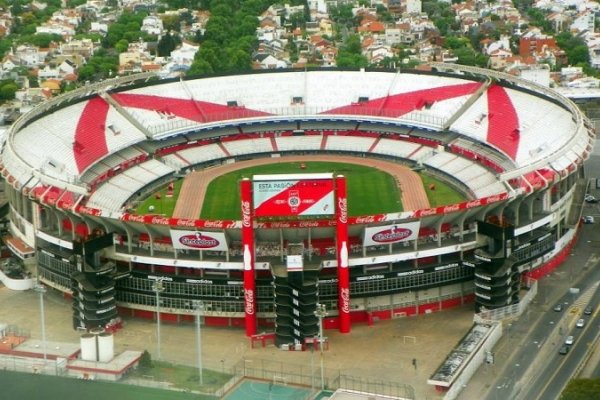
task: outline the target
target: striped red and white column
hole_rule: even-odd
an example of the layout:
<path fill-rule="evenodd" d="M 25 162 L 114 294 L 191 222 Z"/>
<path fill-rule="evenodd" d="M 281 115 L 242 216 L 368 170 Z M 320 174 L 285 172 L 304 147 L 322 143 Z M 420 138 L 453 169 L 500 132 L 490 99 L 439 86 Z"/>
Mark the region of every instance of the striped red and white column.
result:
<path fill-rule="evenodd" d="M 350 309 L 350 290 L 348 260 L 348 251 L 349 247 L 348 240 L 348 209 L 346 189 L 346 177 L 339 175 L 335 177 L 336 185 L 336 217 L 337 255 L 338 295 L 339 329 L 340 333 L 349 333 L 351 328 Z"/>
<path fill-rule="evenodd" d="M 240 189 L 242 224 L 242 240 L 243 262 L 244 299 L 245 321 L 246 336 L 251 336 L 257 333 L 257 322 L 256 313 L 257 309 L 256 298 L 254 266 L 254 237 L 253 224 L 252 201 L 252 183 L 247 177 L 240 182 Z"/>

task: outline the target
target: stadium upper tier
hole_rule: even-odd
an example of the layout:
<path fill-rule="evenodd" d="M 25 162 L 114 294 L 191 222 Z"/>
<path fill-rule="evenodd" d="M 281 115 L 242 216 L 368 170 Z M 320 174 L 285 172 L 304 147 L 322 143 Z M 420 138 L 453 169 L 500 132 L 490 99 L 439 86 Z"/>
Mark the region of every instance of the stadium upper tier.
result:
<path fill-rule="evenodd" d="M 88 176 L 111 156 L 139 144 L 160 148 L 160 143 L 189 134 L 199 137 L 211 137 L 211 130 L 240 126 L 263 125 L 267 131 L 294 125 L 296 121 L 327 125 L 329 129 L 351 129 L 359 124 L 375 124 L 426 129 L 431 136 L 447 137 L 449 133 L 469 142 L 483 145 L 501 155 L 504 162 L 498 178 L 501 182 L 523 177 L 543 169 L 563 173 L 585 160 L 591 150 L 593 136 L 579 110 L 567 99 L 549 90 L 507 75 L 480 69 L 437 64 L 437 72 L 401 72 L 319 70 L 313 71 L 284 71 L 191 79 L 141 81 L 153 75 L 119 78 L 85 88 L 55 99 L 25 115 L 11 129 L 2 156 L 4 172 L 16 187 L 50 186 L 66 189 L 74 193 L 90 195 L 91 189 L 81 177 Z M 266 138 L 250 143 L 228 144 L 232 156 L 245 153 L 253 148 L 269 148 L 271 142 Z M 354 151 L 367 151 L 372 147 L 382 146 L 374 139 L 352 143 Z M 348 147 L 348 142 L 333 138 L 322 150 Z M 287 148 L 294 143 L 280 140 L 279 145 Z M 404 152 L 389 148 L 384 151 L 391 154 Z M 149 178 L 168 173 L 168 167 Z M 102 192 L 94 200 L 103 205 Z"/>

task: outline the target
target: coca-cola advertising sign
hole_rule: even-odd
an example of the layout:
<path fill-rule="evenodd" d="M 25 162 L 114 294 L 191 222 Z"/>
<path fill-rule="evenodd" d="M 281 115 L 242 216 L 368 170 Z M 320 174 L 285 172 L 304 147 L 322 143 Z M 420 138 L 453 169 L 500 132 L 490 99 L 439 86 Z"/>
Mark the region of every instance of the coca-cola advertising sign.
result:
<path fill-rule="evenodd" d="M 347 223 L 348 216 L 347 211 L 347 198 L 345 197 L 341 197 L 339 198 L 338 199 L 338 208 L 339 212 L 338 219 L 340 223 Z"/>
<path fill-rule="evenodd" d="M 251 227 L 251 209 L 250 202 L 248 201 L 242 201 L 241 205 L 242 215 L 242 226 L 246 228 Z"/>
<path fill-rule="evenodd" d="M 245 309 L 245 313 L 248 315 L 254 315 L 255 311 L 254 296 L 254 291 L 251 289 L 244 289 Z"/>
<path fill-rule="evenodd" d="M 350 292 L 349 288 L 341 288 L 340 291 L 340 299 L 341 303 L 340 306 L 342 313 L 349 313 L 350 311 Z"/>
<path fill-rule="evenodd" d="M 416 220 L 416 222 L 401 224 L 379 226 L 377 227 L 366 227 L 363 244 L 365 246 L 369 246 L 393 243 L 402 242 L 410 240 L 415 240 L 418 236 L 420 226 L 420 222 Z"/>
<path fill-rule="evenodd" d="M 171 237 L 173 245 L 176 249 L 199 250 L 217 250 L 226 251 L 228 247 L 225 236 L 222 232 L 207 232 L 193 231 L 171 230 Z"/>

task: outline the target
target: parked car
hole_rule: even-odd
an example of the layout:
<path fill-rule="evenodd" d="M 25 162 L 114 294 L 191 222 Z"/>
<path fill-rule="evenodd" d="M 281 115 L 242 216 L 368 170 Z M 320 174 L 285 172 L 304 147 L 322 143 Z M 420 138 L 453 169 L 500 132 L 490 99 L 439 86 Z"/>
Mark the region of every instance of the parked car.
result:
<path fill-rule="evenodd" d="M 587 315 L 591 315 L 593 312 L 593 306 L 589 305 L 584 309 L 584 314 Z"/>
<path fill-rule="evenodd" d="M 585 201 L 589 203 L 598 203 L 598 199 L 594 196 L 590 194 L 586 194 L 584 198 Z"/>
<path fill-rule="evenodd" d="M 564 345 L 560 347 L 559 354 L 562 355 L 566 355 L 569 351 L 570 347 L 566 345 Z"/>
<path fill-rule="evenodd" d="M 585 320 L 583 319 L 578 319 L 577 324 L 576 322 L 576 327 L 579 328 L 583 328 L 585 324 Z"/>
<path fill-rule="evenodd" d="M 571 335 L 567 337 L 564 344 L 567 345 L 572 345 L 574 342 L 574 336 Z"/>
<path fill-rule="evenodd" d="M 562 311 L 563 307 L 562 303 L 559 303 L 555 305 L 553 309 L 554 311 L 558 312 Z"/>
<path fill-rule="evenodd" d="M 583 219 L 584 224 L 593 224 L 595 221 L 593 216 L 585 216 Z"/>

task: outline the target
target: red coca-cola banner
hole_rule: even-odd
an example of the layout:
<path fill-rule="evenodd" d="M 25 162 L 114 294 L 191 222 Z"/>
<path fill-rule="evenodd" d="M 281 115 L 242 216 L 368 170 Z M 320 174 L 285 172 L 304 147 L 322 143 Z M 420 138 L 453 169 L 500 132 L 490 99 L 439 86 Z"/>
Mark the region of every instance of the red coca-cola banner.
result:
<path fill-rule="evenodd" d="M 337 222 L 336 229 L 336 237 L 337 241 L 336 246 L 338 269 L 337 267 L 338 281 L 338 301 L 339 323 L 339 331 L 342 333 L 349 333 L 351 328 L 350 311 L 350 299 L 348 257 L 349 246 L 348 241 L 348 208 L 346 190 L 346 180 L 344 176 L 338 176 L 335 178 L 336 184 L 336 218 Z"/>
<path fill-rule="evenodd" d="M 256 310 L 257 312 L 254 267 L 254 231 L 253 227 L 252 202 L 252 182 L 248 179 L 243 179 L 240 184 L 241 211 L 242 221 L 241 225 L 242 235 L 244 292 L 245 321 L 246 335 L 249 337 L 257 333 L 257 323 Z"/>

